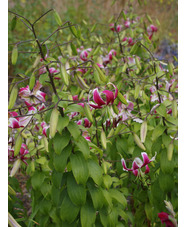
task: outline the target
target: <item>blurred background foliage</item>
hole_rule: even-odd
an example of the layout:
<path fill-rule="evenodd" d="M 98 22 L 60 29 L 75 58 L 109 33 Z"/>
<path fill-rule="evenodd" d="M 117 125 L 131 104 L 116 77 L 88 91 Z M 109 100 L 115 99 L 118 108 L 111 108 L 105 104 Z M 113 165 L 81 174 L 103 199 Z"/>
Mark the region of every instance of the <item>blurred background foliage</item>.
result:
<path fill-rule="evenodd" d="M 129 1 L 131 2 L 131 6 L 136 14 L 143 17 L 147 12 L 155 23 L 157 17 L 161 25 L 158 28 L 158 36 L 160 41 L 166 40 L 160 48 L 164 51 L 163 49 L 166 45 L 165 55 L 167 52 L 167 46 L 177 43 L 178 37 L 178 4 L 177 0 L 36 0 L 9 0 L 9 10 L 17 13 L 27 18 L 32 22 L 48 10 L 54 8 L 59 14 L 63 22 L 68 21 L 68 20 L 83 27 L 87 23 L 89 28 L 91 28 L 93 24 L 97 23 L 96 30 L 97 34 L 104 35 L 108 30 L 108 22 L 111 17 L 119 14 L 121 10 L 125 8 Z M 8 22 L 9 26 L 8 32 L 9 50 L 9 76 L 18 73 L 24 73 L 29 66 L 32 56 L 25 52 L 31 51 L 29 43 L 22 44 L 19 48 L 19 51 L 24 51 L 19 54 L 18 62 L 16 67 L 12 67 L 11 60 L 11 52 L 14 46 L 15 45 L 10 45 L 24 40 L 33 39 L 32 35 L 28 28 L 19 20 L 17 21 L 15 30 L 12 27 L 12 20 L 14 16 L 13 14 L 9 13 L 9 18 Z M 55 21 L 53 13 L 49 13 L 38 22 L 36 26 L 36 31 L 39 39 L 43 40 L 55 30 L 58 26 Z M 65 42 L 67 37 L 66 30 L 64 30 L 64 38 L 61 42 Z M 23 60 L 27 58 L 27 62 Z M 141 3 L 141 8 L 139 4 L 139 3 Z"/>

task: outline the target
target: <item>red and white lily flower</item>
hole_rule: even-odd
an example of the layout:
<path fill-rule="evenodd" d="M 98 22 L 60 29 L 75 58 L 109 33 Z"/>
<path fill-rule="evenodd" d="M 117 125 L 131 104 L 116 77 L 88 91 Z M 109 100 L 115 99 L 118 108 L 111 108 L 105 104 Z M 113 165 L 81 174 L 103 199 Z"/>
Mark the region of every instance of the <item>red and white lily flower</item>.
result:
<path fill-rule="evenodd" d="M 150 41 L 151 40 L 154 33 L 154 32 L 158 32 L 156 31 L 158 30 L 156 26 L 152 25 L 151 25 L 147 27 L 147 32 L 149 36 Z"/>
<path fill-rule="evenodd" d="M 80 59 L 83 61 L 87 61 L 88 60 L 87 56 L 88 58 L 88 52 L 91 52 L 92 50 L 93 49 L 89 48 L 85 50 L 83 50 L 80 54 Z"/>
<path fill-rule="evenodd" d="M 101 92 L 99 92 L 98 88 L 96 88 L 92 91 L 93 95 L 93 98 L 94 102 L 90 101 L 89 102 L 89 98 L 88 96 L 89 105 L 94 108 L 97 109 L 101 109 L 104 105 L 108 105 L 110 104 L 112 105 L 114 101 L 117 97 L 118 93 L 118 89 L 117 88 L 114 84 L 110 83 L 108 84 L 112 84 L 115 89 L 115 92 L 113 92 L 109 90 L 105 90 Z M 102 97 L 103 95 L 104 99 Z"/>
<path fill-rule="evenodd" d="M 77 122 L 78 125 L 82 125 L 86 128 L 90 128 L 92 124 L 87 118 L 83 118 L 85 119 L 82 119 L 78 121 Z"/>
<path fill-rule="evenodd" d="M 121 161 L 123 168 L 123 170 L 129 172 L 127 171 L 132 171 L 135 176 L 137 176 L 141 174 L 141 168 L 144 167 L 146 168 L 145 173 L 145 174 L 149 173 L 150 169 L 149 170 L 148 164 L 153 161 L 154 161 L 157 153 L 155 153 L 155 156 L 151 159 L 150 160 L 146 152 L 142 152 L 141 154 L 143 159 L 143 162 L 140 158 L 136 157 L 133 162 L 132 164 L 132 168 L 127 168 L 125 160 L 122 157 Z"/>
<path fill-rule="evenodd" d="M 11 128 L 15 129 L 16 128 L 24 127 L 28 124 L 32 117 L 32 116 L 17 117 L 18 115 L 18 113 L 16 112 L 10 112 L 8 113 L 9 115 L 9 122 L 8 127 Z M 31 106 L 32 107 L 28 107 L 28 111 L 27 114 L 30 115 L 28 114 L 33 114 L 37 112 L 37 109 L 35 107 Z"/>
<path fill-rule="evenodd" d="M 20 88 L 19 93 L 19 97 L 20 95 L 21 99 L 25 100 L 25 104 L 28 106 L 36 105 L 37 104 L 41 104 L 46 101 L 45 99 L 46 93 L 43 92 L 39 90 L 42 86 L 39 81 L 36 81 L 36 85 L 34 87 L 32 91 L 30 89 L 28 84 L 26 87 Z"/>
<path fill-rule="evenodd" d="M 41 126 L 43 130 L 42 132 L 44 136 L 45 134 L 46 138 L 47 136 L 46 132 L 47 130 L 50 126 L 45 123 L 47 122 L 43 121 L 41 124 Z"/>
<path fill-rule="evenodd" d="M 129 46 L 133 46 L 135 42 L 133 40 L 131 37 L 126 37 L 121 41 L 125 42 L 123 41 L 127 41 Z"/>

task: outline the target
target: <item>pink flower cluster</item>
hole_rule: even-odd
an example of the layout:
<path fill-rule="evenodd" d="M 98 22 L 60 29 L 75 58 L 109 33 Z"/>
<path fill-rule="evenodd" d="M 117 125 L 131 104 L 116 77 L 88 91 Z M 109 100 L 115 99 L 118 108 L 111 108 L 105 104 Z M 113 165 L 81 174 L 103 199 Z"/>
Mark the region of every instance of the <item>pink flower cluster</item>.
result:
<path fill-rule="evenodd" d="M 132 168 L 131 169 L 127 168 L 126 164 L 124 159 L 122 157 L 121 161 L 123 168 L 123 170 L 129 172 L 127 171 L 132 171 L 135 176 L 139 176 L 141 173 L 141 171 L 139 171 L 142 167 L 146 167 L 145 174 L 149 173 L 150 170 L 148 166 L 149 163 L 155 160 L 156 154 L 155 155 L 152 159 L 149 159 L 149 158 L 146 152 L 142 152 L 141 154 L 143 159 L 143 162 L 140 158 L 136 157 L 133 162 L 132 164 Z"/>

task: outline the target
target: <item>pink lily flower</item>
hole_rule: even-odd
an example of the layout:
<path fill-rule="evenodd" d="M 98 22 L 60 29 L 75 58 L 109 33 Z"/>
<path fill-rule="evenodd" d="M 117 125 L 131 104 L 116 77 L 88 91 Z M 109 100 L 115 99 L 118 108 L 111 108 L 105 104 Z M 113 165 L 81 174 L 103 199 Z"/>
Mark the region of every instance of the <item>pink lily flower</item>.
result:
<path fill-rule="evenodd" d="M 123 41 L 128 41 L 128 45 L 131 46 L 133 46 L 135 42 L 133 40 L 131 37 L 126 37 L 121 41 L 125 42 Z"/>
<path fill-rule="evenodd" d="M 9 112 L 9 117 L 10 115 L 8 127 L 11 128 L 15 129 L 16 128 L 24 127 L 28 124 L 32 117 L 33 116 L 17 117 L 18 115 L 18 113 L 14 112 Z M 27 114 L 33 114 L 37 112 L 37 109 L 34 107 L 28 107 L 28 110 Z"/>
<path fill-rule="evenodd" d="M 43 130 L 42 132 L 44 136 L 45 134 L 46 138 L 47 136 L 46 132 L 47 130 L 50 126 L 45 123 L 47 122 L 43 121 L 41 124 L 41 126 Z"/>
<path fill-rule="evenodd" d="M 104 65 L 98 63 L 96 64 L 100 67 L 98 68 L 102 68 L 103 70 L 104 66 Z"/>
<path fill-rule="evenodd" d="M 94 89 L 93 92 L 93 97 L 94 103 L 90 102 L 89 103 L 90 106 L 97 109 L 101 109 L 103 105 L 107 105 L 111 104 L 112 105 L 114 101 L 117 97 L 118 93 L 118 89 L 117 88 L 114 84 L 110 83 L 111 84 L 114 86 L 115 90 L 114 94 L 113 92 L 109 90 L 105 90 L 101 92 L 98 91 L 98 88 Z M 103 93 L 106 98 L 106 100 L 102 99 L 101 95 L 102 95 Z"/>
<path fill-rule="evenodd" d="M 87 118 L 84 118 L 84 119 L 77 121 L 78 126 L 79 125 L 82 125 L 86 128 L 90 128 L 92 124 Z"/>
<path fill-rule="evenodd" d="M 26 87 L 20 88 L 19 93 L 19 97 L 20 95 L 21 99 L 25 100 L 25 104 L 28 106 L 29 106 L 33 105 L 38 104 L 46 101 L 45 100 L 46 93 L 43 92 L 39 90 L 42 86 L 39 81 L 36 81 L 36 85 L 34 87 L 32 91 L 30 89 L 28 84 Z"/>
<path fill-rule="evenodd" d="M 170 215 L 165 212 L 160 212 L 162 213 L 158 213 L 158 217 L 160 218 L 162 224 L 166 224 L 166 227 L 174 227 L 175 225 L 170 221 L 169 217 Z"/>
<path fill-rule="evenodd" d="M 150 160 L 146 152 L 142 152 L 141 154 L 143 159 L 143 162 L 140 158 L 136 157 L 133 162 L 132 164 L 132 168 L 131 169 L 127 168 L 126 164 L 124 159 L 122 157 L 121 161 L 123 168 L 123 170 L 129 172 L 127 171 L 132 171 L 135 176 L 141 175 L 140 174 L 139 170 L 143 167 L 145 166 L 146 170 L 145 169 L 145 174 L 149 172 L 150 170 L 148 166 L 149 163 L 155 160 L 156 154 L 158 153 L 155 153 L 155 156 L 151 159 Z"/>
<path fill-rule="evenodd" d="M 158 32 L 156 31 L 158 30 L 156 26 L 152 25 L 151 25 L 147 27 L 147 32 L 149 36 L 150 41 L 151 40 L 154 33 L 154 32 Z"/>
<path fill-rule="evenodd" d="M 113 48 L 112 51 L 111 49 L 108 55 L 110 60 L 112 60 L 112 57 L 115 56 L 116 56 L 116 52 Z"/>
<path fill-rule="evenodd" d="M 80 55 L 80 59 L 83 61 L 87 61 L 88 59 L 87 60 L 88 54 L 88 52 L 91 52 L 93 50 L 90 48 L 87 49 L 82 51 Z"/>

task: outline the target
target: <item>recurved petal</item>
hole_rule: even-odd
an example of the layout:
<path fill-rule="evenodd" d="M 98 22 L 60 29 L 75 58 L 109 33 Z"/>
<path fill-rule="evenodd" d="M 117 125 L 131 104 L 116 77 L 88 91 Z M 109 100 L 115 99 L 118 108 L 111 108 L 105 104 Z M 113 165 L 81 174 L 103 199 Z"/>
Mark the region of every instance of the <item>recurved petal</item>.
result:
<path fill-rule="evenodd" d="M 114 96 L 113 92 L 108 90 L 105 90 L 101 93 L 104 93 L 106 96 L 106 102 L 107 106 L 109 103 L 113 104 L 114 100 Z"/>
<path fill-rule="evenodd" d="M 101 97 L 98 91 L 98 88 L 97 88 L 93 90 L 93 98 L 94 102 L 98 104 L 98 106 L 102 106 L 102 105 L 106 104 L 102 98 Z"/>
<path fill-rule="evenodd" d="M 123 168 L 123 170 L 128 172 L 129 171 L 133 171 L 133 169 L 128 169 L 126 165 L 125 161 L 122 157 L 121 161 Z"/>

